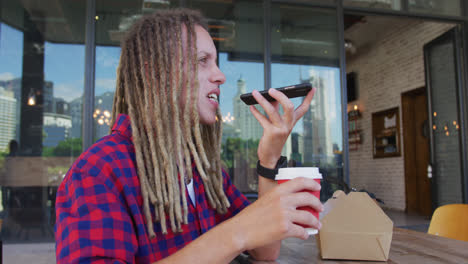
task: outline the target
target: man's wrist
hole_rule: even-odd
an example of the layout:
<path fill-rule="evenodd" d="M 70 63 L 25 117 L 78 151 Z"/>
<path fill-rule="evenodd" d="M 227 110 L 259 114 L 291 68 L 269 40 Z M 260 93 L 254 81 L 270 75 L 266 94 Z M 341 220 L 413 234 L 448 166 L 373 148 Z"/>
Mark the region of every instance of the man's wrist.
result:
<path fill-rule="evenodd" d="M 247 250 L 248 235 L 250 235 L 249 233 L 243 225 L 243 221 L 239 221 L 239 217 L 234 217 L 222 223 L 220 226 L 222 226 L 224 234 L 229 234 L 229 239 L 232 244 L 234 250 L 239 254 Z"/>
<path fill-rule="evenodd" d="M 274 169 L 277 163 L 278 159 L 274 161 L 265 161 L 267 162 L 260 160 L 259 161 L 261 166 L 262 166 L 269 169 Z"/>
<path fill-rule="evenodd" d="M 279 168 L 282 168 L 287 167 L 287 158 L 283 156 L 281 156 L 274 166 L 267 167 L 263 166 L 262 162 L 259 160 L 257 163 L 257 174 L 265 178 L 272 180 L 274 180 Z"/>

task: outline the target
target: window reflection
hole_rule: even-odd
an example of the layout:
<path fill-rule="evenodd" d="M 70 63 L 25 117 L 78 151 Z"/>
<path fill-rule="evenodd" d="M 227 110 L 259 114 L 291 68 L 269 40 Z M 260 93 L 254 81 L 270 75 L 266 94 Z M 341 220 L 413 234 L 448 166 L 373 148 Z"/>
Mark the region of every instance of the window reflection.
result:
<path fill-rule="evenodd" d="M 53 241 L 53 226 L 55 222 L 55 195 L 57 188 L 74 159 L 81 153 L 81 113 L 83 94 L 84 60 L 84 4 L 80 2 L 50 1 L 41 1 L 40 5 L 32 1 L 0 1 L 1 8 L 0 37 L 0 111 L 0 180 L 2 199 L 0 215 L 2 225 L 1 238 L 5 243 L 31 241 Z"/>
<path fill-rule="evenodd" d="M 257 151 L 258 142 L 263 133 L 263 129 L 251 113 L 246 105 L 239 99 L 239 94 L 264 89 L 264 58 L 263 54 L 264 44 L 263 35 L 264 31 L 263 18 L 263 1 L 254 1 L 189 1 L 188 6 L 202 11 L 208 19 L 209 31 L 214 41 L 218 51 L 218 59 L 220 68 L 226 76 L 226 82 L 221 87 L 220 105 L 223 118 L 222 157 L 225 167 L 237 188 L 244 193 L 257 192 L 258 178 L 256 173 Z"/>
<path fill-rule="evenodd" d="M 8 155 L 8 145 L 11 140 L 19 141 L 19 128 L 21 92 L 22 61 L 17 58 L 21 58 L 23 53 L 23 36 L 22 32 L 4 23 L 0 23 L 0 61 L 3 61 L 0 64 L 0 116 L 1 120 L 0 133 L 0 150 L 3 156 Z"/>
<path fill-rule="evenodd" d="M 401 10 L 402 8 L 402 1 L 406 1 L 404 0 L 344 0 L 343 3 L 346 6 L 369 7 L 368 8 L 384 9 Z"/>
<path fill-rule="evenodd" d="M 409 0 L 409 10 L 414 12 L 425 13 L 437 14 L 442 15 L 454 15 L 458 16 L 461 15 L 461 0 L 448 0 L 450 1 L 444 0 Z"/>
<path fill-rule="evenodd" d="M 289 159 L 291 166 L 310 166 L 319 167 L 324 178 L 321 195 L 323 200 L 328 198 L 337 187 L 326 180 L 332 177 L 342 181 L 342 138 L 340 72 L 338 62 L 338 44 L 335 12 L 314 8 L 294 8 L 273 4 L 272 9 L 272 75 L 272 86 L 278 87 L 301 83 L 310 83 L 317 89 L 308 111 L 296 125 L 283 150 L 283 155 Z M 302 103 L 304 98 L 294 98 L 292 100 L 296 107 Z"/>
<path fill-rule="evenodd" d="M 150 14 L 159 9 L 178 7 L 179 1 L 174 0 L 160 1 L 126 1 L 104 0 L 98 0 L 96 3 L 96 34 L 95 32 L 96 42 L 95 75 L 95 93 L 93 119 L 94 141 L 98 140 L 109 133 L 111 118 L 113 100 L 116 81 L 116 72 L 118 65 L 121 51 L 120 46 L 120 42 L 125 34 L 134 22 L 142 16 L 146 14 Z"/>
<path fill-rule="evenodd" d="M 460 0 L 393 0 L 343 0 L 344 6 L 355 7 L 361 7 L 379 9 L 401 10 L 413 12 L 418 13 L 425 13 L 441 15 L 460 16 L 462 8 Z"/>
<path fill-rule="evenodd" d="M 231 176 L 235 179 L 236 186 L 245 192 L 252 192 L 257 190 L 258 181 L 255 170 L 257 158 L 257 147 L 260 139 L 263 133 L 263 129 L 245 104 L 240 99 L 240 95 L 255 90 L 263 90 L 263 63 L 255 62 L 229 61 L 227 52 L 219 53 L 219 63 L 220 69 L 226 74 L 226 82 L 221 88 L 220 104 L 223 117 L 222 159 Z"/>
<path fill-rule="evenodd" d="M 263 17 L 262 0 L 237 2 L 227 1 L 188 1 L 187 6 L 201 10 L 208 20 L 209 31 L 219 52 L 218 57 L 219 66 L 226 76 L 227 81 L 221 88 L 220 105 L 224 123 L 222 146 L 222 158 L 228 171 L 239 189 L 245 192 L 256 191 L 257 177 L 255 172 L 256 160 L 256 148 L 263 131 L 261 127 L 251 114 L 247 106 L 240 101 L 239 94 L 244 92 L 250 92 L 254 89 L 262 90 L 264 86 L 263 65 Z M 150 13 L 157 9 L 177 6 L 180 1 L 165 1 L 142 7 L 134 2 L 118 2 L 120 9 L 109 9 L 109 1 L 101 0 L 96 2 L 96 57 L 95 106 L 93 114 L 94 122 L 94 141 L 109 133 L 109 119 L 106 114 L 111 112 L 115 87 L 116 71 L 120 54 L 120 41 L 126 31 L 136 19 L 145 13 Z"/>

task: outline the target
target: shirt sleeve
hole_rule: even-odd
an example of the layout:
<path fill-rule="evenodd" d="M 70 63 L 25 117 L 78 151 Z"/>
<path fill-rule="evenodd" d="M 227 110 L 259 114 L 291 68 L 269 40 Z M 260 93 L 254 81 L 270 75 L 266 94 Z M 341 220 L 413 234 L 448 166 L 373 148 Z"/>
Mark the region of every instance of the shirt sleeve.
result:
<path fill-rule="evenodd" d="M 225 214 L 217 216 L 217 222 L 219 223 L 236 215 L 251 203 L 248 200 L 232 183 L 228 174 L 222 169 L 223 178 L 223 182 L 225 193 L 229 200 L 231 205 L 228 209 L 228 212 Z"/>
<path fill-rule="evenodd" d="M 102 263 L 134 263 L 135 256 L 138 246 L 135 232 L 123 198 L 116 189 L 116 185 L 111 179 L 112 169 L 105 166 L 98 166 L 99 162 L 92 162 L 95 164 L 86 164 L 79 169 L 75 167 L 70 170 L 57 191 L 56 209 L 57 221 L 55 226 L 56 250 L 56 256 L 57 264 L 82 263 L 91 263 L 95 264 Z M 90 161 L 80 160 L 85 163 Z"/>

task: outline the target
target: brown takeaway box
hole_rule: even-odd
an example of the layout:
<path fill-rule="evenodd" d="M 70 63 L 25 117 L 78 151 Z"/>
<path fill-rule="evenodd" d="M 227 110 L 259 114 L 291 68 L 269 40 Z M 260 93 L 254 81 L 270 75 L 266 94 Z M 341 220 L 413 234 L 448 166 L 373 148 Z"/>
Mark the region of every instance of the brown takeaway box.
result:
<path fill-rule="evenodd" d="M 347 195 L 342 192 L 335 192 L 334 196 L 324 204 L 325 210 L 323 216 L 321 216 L 322 227 L 316 237 L 322 258 L 329 259 L 363 260 L 384 261 L 388 260 L 392 237 L 393 223 L 383 211 L 367 193 L 361 192 L 352 192 Z"/>

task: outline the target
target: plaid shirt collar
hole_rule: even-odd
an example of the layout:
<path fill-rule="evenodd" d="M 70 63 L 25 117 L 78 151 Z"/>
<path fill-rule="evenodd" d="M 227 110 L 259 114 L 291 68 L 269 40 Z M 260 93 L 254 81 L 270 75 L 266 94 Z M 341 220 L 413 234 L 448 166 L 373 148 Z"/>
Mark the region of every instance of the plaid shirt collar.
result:
<path fill-rule="evenodd" d="M 117 132 L 122 135 L 132 140 L 132 132 L 130 119 L 128 115 L 124 114 L 119 114 L 116 119 L 112 128 L 112 132 L 116 131 Z"/>

